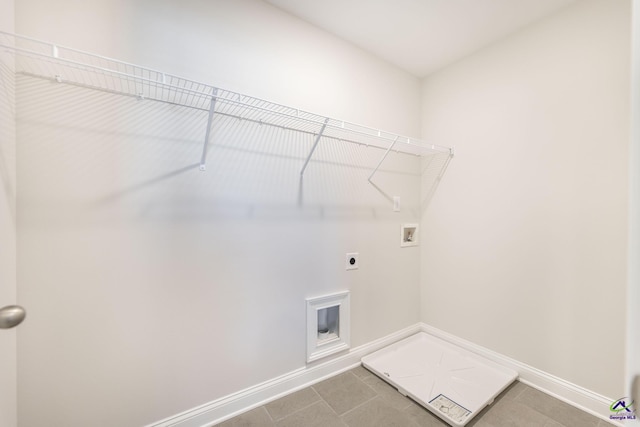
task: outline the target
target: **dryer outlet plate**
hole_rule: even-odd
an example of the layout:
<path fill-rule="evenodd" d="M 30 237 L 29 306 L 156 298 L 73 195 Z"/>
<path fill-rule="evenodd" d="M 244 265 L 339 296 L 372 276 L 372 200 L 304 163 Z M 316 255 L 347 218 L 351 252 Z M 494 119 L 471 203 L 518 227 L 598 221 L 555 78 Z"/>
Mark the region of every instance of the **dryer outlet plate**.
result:
<path fill-rule="evenodd" d="M 359 253 L 347 253 L 346 256 L 346 270 L 354 270 L 359 268 Z"/>

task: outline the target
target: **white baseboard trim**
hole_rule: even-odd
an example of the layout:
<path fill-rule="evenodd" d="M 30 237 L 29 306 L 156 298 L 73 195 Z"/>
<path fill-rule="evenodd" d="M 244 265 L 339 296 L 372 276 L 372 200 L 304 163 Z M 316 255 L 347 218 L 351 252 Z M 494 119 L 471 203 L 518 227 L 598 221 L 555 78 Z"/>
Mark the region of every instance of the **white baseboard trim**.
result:
<path fill-rule="evenodd" d="M 596 393 L 562 379 L 540 370 L 455 336 L 422 322 L 420 326 L 421 331 L 463 348 L 501 365 L 514 370 L 519 373 L 519 380 L 523 383 L 537 389 L 596 417 L 621 427 L 624 425 L 609 419 L 611 403 L 615 400 Z"/>
<path fill-rule="evenodd" d="M 400 331 L 350 350 L 327 361 L 318 361 L 283 375 L 168 418 L 146 426 L 147 427 L 208 427 L 270 402 L 288 394 L 302 389 L 359 365 L 362 357 L 375 351 L 419 332 L 424 332 L 472 352 L 501 365 L 512 369 L 518 372 L 520 381 L 577 408 L 618 426 L 623 427 L 623 424 L 611 421 L 608 417 L 610 405 L 613 400 L 520 362 L 455 336 L 424 323 L 418 323 Z"/>
<path fill-rule="evenodd" d="M 327 361 L 320 361 L 308 364 L 304 367 L 275 378 L 176 415 L 149 425 L 145 427 L 207 427 L 226 420 L 277 399 L 285 395 L 304 388 L 359 365 L 362 357 L 409 336 L 421 331 L 421 324 L 418 323 L 392 334 L 361 346 L 352 349 Z"/>

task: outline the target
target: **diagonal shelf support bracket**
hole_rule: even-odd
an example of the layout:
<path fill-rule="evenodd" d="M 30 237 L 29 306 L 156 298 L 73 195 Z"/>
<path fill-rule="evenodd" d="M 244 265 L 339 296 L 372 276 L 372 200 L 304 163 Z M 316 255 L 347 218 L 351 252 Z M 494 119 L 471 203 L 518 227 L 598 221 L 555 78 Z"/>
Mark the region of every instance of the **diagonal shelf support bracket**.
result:
<path fill-rule="evenodd" d="M 317 135 L 312 148 L 302 168 L 300 173 L 301 177 L 303 176 L 305 171 L 312 156 L 326 127 L 329 120 L 329 118 L 326 118 L 318 134 Z"/>
<path fill-rule="evenodd" d="M 380 160 L 377 165 L 368 178 L 368 182 L 373 183 L 372 178 L 378 170 L 392 149 L 397 141 L 399 137 L 397 135 L 396 137 L 392 143 L 388 148 L 381 159 Z"/>
<path fill-rule="evenodd" d="M 215 113 L 215 109 L 216 105 L 217 97 L 216 97 L 218 89 L 213 89 L 211 97 L 210 105 L 207 124 L 206 132 L 201 159 L 199 167 L 200 171 L 206 171 L 206 161 L 208 148 L 211 132 L 213 117 Z"/>

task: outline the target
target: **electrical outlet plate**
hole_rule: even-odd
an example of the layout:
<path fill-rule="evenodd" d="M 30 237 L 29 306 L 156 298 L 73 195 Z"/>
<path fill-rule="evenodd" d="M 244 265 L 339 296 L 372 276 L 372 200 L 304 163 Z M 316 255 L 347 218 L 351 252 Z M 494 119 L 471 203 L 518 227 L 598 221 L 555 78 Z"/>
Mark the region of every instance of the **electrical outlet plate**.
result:
<path fill-rule="evenodd" d="M 346 256 L 346 270 L 354 270 L 359 268 L 359 254 L 357 253 L 347 253 Z"/>

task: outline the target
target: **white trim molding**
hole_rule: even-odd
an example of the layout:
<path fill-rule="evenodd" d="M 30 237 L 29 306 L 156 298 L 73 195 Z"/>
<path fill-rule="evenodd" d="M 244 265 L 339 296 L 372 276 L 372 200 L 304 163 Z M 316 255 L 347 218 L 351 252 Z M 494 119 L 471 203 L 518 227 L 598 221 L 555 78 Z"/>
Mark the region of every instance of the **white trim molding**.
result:
<path fill-rule="evenodd" d="M 216 424 L 333 376 L 360 365 L 360 358 L 419 332 L 424 332 L 482 356 L 487 359 L 518 372 L 520 381 L 598 418 L 618 426 L 623 427 L 623 424 L 613 422 L 608 418 L 609 408 L 614 399 L 606 397 L 498 353 L 455 336 L 424 323 L 418 323 L 390 335 L 352 349 L 328 360 L 315 362 L 270 380 L 146 426 L 147 427 L 206 427 Z"/>
<path fill-rule="evenodd" d="M 319 382 L 360 365 L 360 361 L 362 357 L 414 334 L 420 332 L 420 324 L 415 324 L 392 334 L 366 344 L 353 348 L 347 352 L 335 357 L 309 364 L 281 376 L 243 390 L 146 426 L 151 427 L 207 427 L 234 417 L 242 413 Z"/>
<path fill-rule="evenodd" d="M 610 423 L 621 427 L 624 425 L 613 421 L 608 418 L 610 405 L 615 399 L 606 397 L 540 370 L 518 361 L 448 333 L 422 322 L 420 330 L 484 357 L 496 363 L 514 370 L 519 374 L 519 381 L 543 392 L 581 410 Z"/>

